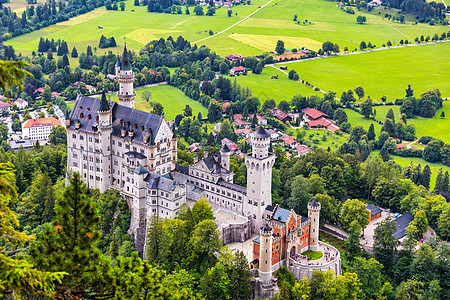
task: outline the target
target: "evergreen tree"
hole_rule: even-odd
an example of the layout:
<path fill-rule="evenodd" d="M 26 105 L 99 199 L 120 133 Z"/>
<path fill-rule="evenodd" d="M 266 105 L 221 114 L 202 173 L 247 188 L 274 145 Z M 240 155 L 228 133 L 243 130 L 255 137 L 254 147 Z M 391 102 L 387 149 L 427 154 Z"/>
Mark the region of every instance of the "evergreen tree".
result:
<path fill-rule="evenodd" d="M 386 115 L 386 118 L 391 119 L 393 124 L 395 124 L 395 119 L 394 114 L 392 109 L 389 109 L 389 110 Z"/>
<path fill-rule="evenodd" d="M 93 55 L 92 47 L 89 45 L 87 48 L 87 49 L 86 53 L 88 57 Z"/>
<path fill-rule="evenodd" d="M 158 215 L 159 214 L 154 213 L 151 217 L 148 224 L 147 231 L 147 259 L 150 264 L 155 266 L 159 266 L 163 264 L 165 259 L 166 253 L 164 237 L 163 222 Z"/>
<path fill-rule="evenodd" d="M 111 37 L 109 40 L 109 47 L 116 47 L 117 45 L 114 37 Z"/>
<path fill-rule="evenodd" d="M 69 179 L 69 183 L 60 199 L 56 202 L 55 209 L 56 216 L 53 220 L 52 225 L 47 225 L 36 243 L 31 246 L 30 253 L 32 260 L 39 269 L 45 271 L 63 271 L 67 273 L 62 282 L 56 284 L 58 297 L 77 297 L 90 298 L 94 296 L 102 296 L 111 293 L 110 279 L 108 273 L 111 263 L 108 258 L 104 257 L 96 246 L 100 238 L 100 233 L 97 229 L 100 218 L 95 203 L 87 192 L 86 186 L 82 181 L 78 173 L 74 173 Z"/>
<path fill-rule="evenodd" d="M 411 85 L 408 85 L 408 88 L 404 91 L 406 91 L 406 95 L 405 96 L 406 98 L 413 97 L 413 92 L 415 91 L 411 89 Z"/>
<path fill-rule="evenodd" d="M 134 6 L 139 6 L 140 5 L 139 0 L 135 0 L 134 2 Z"/>
<path fill-rule="evenodd" d="M 376 135 L 375 134 L 374 130 L 374 126 L 372 122 L 369 127 L 368 133 L 367 136 L 368 140 L 375 140 Z"/>
<path fill-rule="evenodd" d="M 431 170 L 429 166 L 430 165 L 426 165 L 423 170 L 421 174 L 420 179 L 419 181 L 420 185 L 424 186 L 428 191 L 430 187 L 431 172 Z"/>
<path fill-rule="evenodd" d="M 229 267 L 229 271 L 230 285 L 232 286 L 231 295 L 231 299 L 244 300 L 250 299 L 252 294 L 252 289 L 250 283 L 250 273 L 248 263 L 245 254 L 241 251 L 237 251 L 237 252 Z"/>
<path fill-rule="evenodd" d="M 74 58 L 78 57 L 78 53 L 76 48 L 74 47 L 76 46 L 74 46 L 71 53 L 71 57 Z"/>
<path fill-rule="evenodd" d="M 69 66 L 69 60 L 66 54 L 64 54 L 62 58 L 62 68 L 66 68 L 64 67 Z"/>
<path fill-rule="evenodd" d="M 282 40 L 278 40 L 277 43 L 275 50 L 275 52 L 276 52 L 281 55 L 282 54 L 284 54 L 285 50 L 284 42 Z"/>
<path fill-rule="evenodd" d="M 439 173 L 437 175 L 435 185 L 433 192 L 434 193 L 438 194 L 442 192 L 444 189 L 444 175 L 442 169 L 442 167 L 439 171 Z"/>

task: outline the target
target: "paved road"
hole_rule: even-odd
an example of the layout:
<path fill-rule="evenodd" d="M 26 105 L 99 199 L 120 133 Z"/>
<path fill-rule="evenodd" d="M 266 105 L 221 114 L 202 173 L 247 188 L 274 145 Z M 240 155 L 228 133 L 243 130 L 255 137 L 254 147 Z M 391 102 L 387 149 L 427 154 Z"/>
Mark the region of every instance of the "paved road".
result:
<path fill-rule="evenodd" d="M 245 17 L 239 21 L 230 26 L 223 30 L 215 34 L 199 40 L 193 42 L 193 44 L 203 41 L 210 38 L 214 37 L 223 33 L 239 24 L 249 18 L 253 15 L 260 11 L 260 10 L 264 8 L 274 0 L 271 0 L 266 3 L 266 4 L 262 6 L 252 13 Z"/>

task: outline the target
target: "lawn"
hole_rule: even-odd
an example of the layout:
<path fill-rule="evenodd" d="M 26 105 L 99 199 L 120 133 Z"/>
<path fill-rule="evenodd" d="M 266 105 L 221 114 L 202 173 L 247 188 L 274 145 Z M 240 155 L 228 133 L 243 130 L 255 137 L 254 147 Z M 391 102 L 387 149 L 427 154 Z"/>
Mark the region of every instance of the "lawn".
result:
<path fill-rule="evenodd" d="M 17 53 L 29 54 L 36 51 L 40 37 L 52 39 L 62 39 L 68 42 L 70 50 L 75 45 L 80 53 L 88 45 L 97 46 L 101 35 L 108 37 L 114 36 L 118 44 L 117 48 L 103 49 L 102 52 L 108 51 L 119 52 L 125 37 L 130 48 L 138 50 L 153 39 L 182 36 L 194 43 L 198 41 L 199 45 L 207 45 L 222 56 L 231 53 L 240 53 L 244 55 L 254 55 L 274 50 L 277 39 L 284 39 L 288 48 L 308 47 L 312 49 L 318 49 L 324 41 L 329 40 L 339 44 L 342 50 L 346 45 L 350 49 L 357 48 L 361 40 L 380 46 L 388 40 L 396 42 L 405 38 L 397 29 L 414 38 L 419 35 L 432 35 L 436 32 L 440 33 L 447 30 L 443 27 L 434 27 L 422 24 L 399 24 L 384 19 L 380 16 L 357 12 L 368 17 L 368 24 L 360 25 L 356 23 L 356 16 L 345 13 L 336 7 L 336 3 L 323 0 L 284 0 L 276 2 L 275 0 L 254 0 L 251 5 L 239 5 L 232 8 L 233 13 L 231 17 L 227 16 L 227 8 L 218 8 L 215 16 L 197 16 L 193 14 L 193 7 L 189 8 L 192 14 L 186 15 L 183 7 L 183 14 L 148 13 L 146 7 L 133 5 L 134 1 L 126 0 L 126 11 L 107 11 L 102 7 L 91 12 L 26 35 L 20 36 L 5 42 L 5 44 L 13 45 Z M 302 22 L 307 19 L 308 23 L 296 24 L 292 19 L 296 13 Z M 269 4 L 247 19 L 243 19 L 268 2 Z M 209 29 L 215 33 L 225 31 L 219 35 L 210 37 Z M 239 21 L 243 21 L 232 28 L 228 28 Z M 75 66 L 76 60 L 71 60 L 71 65 Z"/>
<path fill-rule="evenodd" d="M 377 102 L 383 95 L 387 96 L 388 101 L 393 101 L 397 98 L 403 98 L 409 83 L 412 87 L 417 98 L 421 93 L 438 87 L 444 97 L 450 97 L 450 86 L 448 80 L 448 72 L 450 68 L 450 42 L 436 44 L 393 49 L 381 51 L 372 51 L 360 54 L 325 58 L 288 64 L 289 68 L 295 69 L 302 80 L 306 80 L 326 91 L 331 90 L 337 92 L 337 98 L 341 95 L 343 91 L 361 86 L 365 89 L 365 97 L 369 96 Z"/>
<path fill-rule="evenodd" d="M 417 138 L 427 135 L 440 139 L 446 143 L 450 143 L 450 132 L 448 129 L 450 125 L 450 101 L 444 101 L 443 108 L 437 111 L 434 118 L 425 118 L 417 117 L 406 121 L 415 125 Z M 361 115 L 349 109 L 345 109 L 349 121 L 352 126 L 361 125 L 367 130 L 372 122 L 375 128 L 375 134 L 379 134 L 382 126 L 371 119 L 366 119 Z M 377 110 L 376 119 L 379 120 L 384 121 L 386 115 L 389 109 L 393 109 L 396 120 L 397 122 L 399 119 L 400 106 L 379 106 L 373 107 Z M 446 116 L 447 117 L 441 119 L 440 115 L 443 110 Z"/>
<path fill-rule="evenodd" d="M 323 255 L 324 254 L 320 251 L 313 251 L 309 250 L 302 253 L 302 255 L 304 255 L 311 259 L 311 260 L 315 260 L 320 259 Z"/>
<path fill-rule="evenodd" d="M 162 104 L 164 108 L 165 115 L 166 121 L 173 120 L 178 114 L 182 114 L 186 104 L 190 105 L 193 110 L 193 115 L 197 116 L 200 111 L 203 116 L 207 116 L 208 110 L 198 102 L 193 100 L 185 95 L 182 91 L 172 86 L 168 85 L 161 85 L 157 86 L 143 89 L 139 89 L 135 90 L 136 92 L 135 108 L 139 110 L 146 111 L 150 111 L 151 108 L 149 103 L 142 99 L 142 93 L 145 91 L 149 91 L 152 93 L 152 97 L 151 101 L 158 102 Z M 116 94 L 111 95 L 111 100 L 118 102 Z"/>
<path fill-rule="evenodd" d="M 391 158 L 398 164 L 403 167 L 411 163 L 418 165 L 419 164 L 423 167 L 428 164 L 432 172 L 431 176 L 430 185 L 430 191 L 434 188 L 436 180 L 437 175 L 441 167 L 444 173 L 447 171 L 450 173 L 450 167 L 440 163 L 432 163 L 428 162 L 421 158 L 408 157 L 404 157 L 393 155 L 391 155 Z M 375 150 L 371 152 L 371 155 L 374 156 L 379 154 L 379 150 Z"/>
<path fill-rule="evenodd" d="M 297 134 L 297 130 L 300 132 L 305 132 L 305 136 L 304 136 L 302 144 L 303 144 L 314 150 L 316 147 L 326 149 L 330 148 L 331 151 L 335 151 L 344 143 L 348 142 L 348 134 L 342 132 L 342 135 L 338 135 L 328 130 L 324 129 L 307 129 L 300 128 L 293 130 L 289 129 L 286 133 L 295 138 L 296 138 Z"/>
<path fill-rule="evenodd" d="M 237 82 L 244 87 L 248 86 L 252 91 L 254 96 L 258 97 L 263 105 L 265 100 L 271 99 L 271 98 L 275 100 L 277 104 L 283 100 L 290 101 L 294 95 L 300 94 L 304 96 L 318 95 L 322 97 L 322 93 L 314 91 L 313 89 L 302 84 L 288 79 L 288 75 L 272 67 L 266 67 L 261 74 L 251 74 L 244 76 L 239 76 L 235 77 Z M 278 75 L 280 79 L 270 79 L 274 75 Z"/>

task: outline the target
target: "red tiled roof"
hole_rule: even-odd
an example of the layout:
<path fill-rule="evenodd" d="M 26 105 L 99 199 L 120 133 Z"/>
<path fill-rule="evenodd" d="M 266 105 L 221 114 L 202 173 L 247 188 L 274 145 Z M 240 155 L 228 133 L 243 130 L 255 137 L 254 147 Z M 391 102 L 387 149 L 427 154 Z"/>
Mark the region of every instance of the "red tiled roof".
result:
<path fill-rule="evenodd" d="M 256 117 L 258 121 L 261 121 L 266 119 L 261 116 L 257 114 Z M 253 115 L 251 114 L 252 115 L 248 115 L 249 120 L 250 119 L 253 119 Z"/>
<path fill-rule="evenodd" d="M 238 151 L 240 150 L 238 146 L 236 144 L 232 143 L 233 144 L 229 144 L 228 147 L 231 151 Z"/>
<path fill-rule="evenodd" d="M 283 138 L 283 141 L 289 145 L 293 145 L 291 144 L 296 143 L 295 139 L 291 138 L 293 137 L 287 136 Z"/>
<path fill-rule="evenodd" d="M 287 118 L 292 119 L 289 115 L 282 111 L 281 111 L 274 116 L 279 120 L 284 122 Z"/>
<path fill-rule="evenodd" d="M 27 101 L 21 98 L 19 98 L 14 102 L 17 103 L 29 103 Z"/>
<path fill-rule="evenodd" d="M 31 119 L 27 120 L 27 121 L 23 127 L 26 128 L 34 127 L 47 126 L 52 126 L 61 125 L 60 121 L 58 119 L 51 117 L 47 117 L 49 118 Z"/>
<path fill-rule="evenodd" d="M 225 108 L 227 107 L 232 103 L 228 102 L 226 102 L 222 104 L 223 109 L 227 109 Z"/>
<path fill-rule="evenodd" d="M 319 126 L 317 125 L 322 125 L 320 126 L 325 127 L 329 125 L 335 123 L 330 120 L 323 117 L 322 117 L 315 120 L 307 122 L 310 128 L 314 128 Z"/>
<path fill-rule="evenodd" d="M 406 147 L 407 146 L 403 144 L 399 144 L 397 145 L 396 146 L 397 150 L 402 149 Z"/>
<path fill-rule="evenodd" d="M 241 119 L 244 117 L 240 114 L 236 114 L 234 115 L 233 116 L 234 120 Z"/>
<path fill-rule="evenodd" d="M 245 67 L 241 66 L 237 67 L 233 67 L 232 69 L 236 72 L 243 71 L 245 71 Z"/>
<path fill-rule="evenodd" d="M 310 108 L 305 108 L 301 110 L 304 113 L 309 117 L 314 120 L 318 119 L 318 118 L 322 117 L 331 118 L 328 115 L 316 109 Z"/>
<path fill-rule="evenodd" d="M 247 128 L 243 128 L 245 129 L 237 129 L 236 128 L 235 133 L 239 135 L 244 134 L 246 135 L 252 133 L 252 130 Z"/>
<path fill-rule="evenodd" d="M 44 92 L 44 88 L 41 87 L 37 89 L 33 92 L 35 93 L 39 93 L 37 92 L 42 93 Z"/>
<path fill-rule="evenodd" d="M 303 145 L 297 145 L 295 148 L 299 155 L 300 153 L 300 155 L 310 152 L 312 152 L 312 150 L 307 147 Z"/>

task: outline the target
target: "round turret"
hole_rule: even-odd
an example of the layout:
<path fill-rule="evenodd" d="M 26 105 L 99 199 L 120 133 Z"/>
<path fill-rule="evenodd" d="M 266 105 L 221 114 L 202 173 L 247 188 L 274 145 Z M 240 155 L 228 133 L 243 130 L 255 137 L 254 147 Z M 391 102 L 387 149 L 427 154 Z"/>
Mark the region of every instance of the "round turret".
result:
<path fill-rule="evenodd" d="M 259 267 L 259 275 L 261 279 L 262 279 L 264 283 L 270 283 L 272 276 L 272 251 L 273 231 L 271 227 L 267 223 L 261 227 L 260 232 L 260 244 Z"/>
<path fill-rule="evenodd" d="M 318 247 L 319 231 L 319 221 L 321 205 L 320 203 L 314 200 L 312 202 L 308 203 L 308 217 L 310 221 L 310 233 L 309 250 L 314 251 L 318 251 L 319 245 Z"/>
<path fill-rule="evenodd" d="M 260 127 L 252 134 L 251 140 L 252 146 L 252 156 L 258 158 L 265 158 L 267 157 L 269 153 L 270 139 L 270 135 L 264 128 Z"/>
<path fill-rule="evenodd" d="M 222 167 L 228 170 L 230 170 L 230 157 L 232 152 L 226 144 L 224 144 L 220 151 L 220 155 L 221 161 L 220 159 L 221 165 Z"/>

